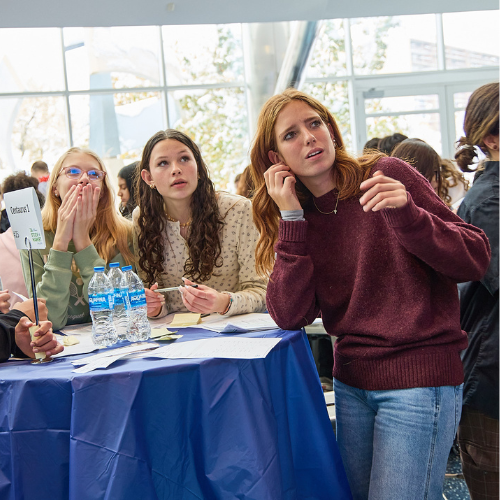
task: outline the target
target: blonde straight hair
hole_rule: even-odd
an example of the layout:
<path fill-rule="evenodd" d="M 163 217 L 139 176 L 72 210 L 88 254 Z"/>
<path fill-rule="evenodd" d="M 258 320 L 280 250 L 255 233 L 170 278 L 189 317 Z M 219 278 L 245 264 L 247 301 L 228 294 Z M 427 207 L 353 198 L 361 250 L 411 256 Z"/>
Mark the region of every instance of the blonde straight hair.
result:
<path fill-rule="evenodd" d="M 62 200 L 54 193 L 56 182 L 60 174 L 63 163 L 71 154 L 80 153 L 88 155 L 97 161 L 100 169 L 106 173 L 102 183 L 102 187 L 95 221 L 90 231 L 90 237 L 100 257 L 108 262 L 114 258 L 117 252 L 121 253 L 126 262 L 130 265 L 135 259 L 129 247 L 129 242 L 132 232 L 132 223 L 119 214 L 115 206 L 115 195 L 108 177 L 105 165 L 99 156 L 94 152 L 88 149 L 76 147 L 72 147 L 59 158 L 52 170 L 49 180 L 45 204 L 42 213 L 43 229 L 56 233 L 58 212 Z"/>

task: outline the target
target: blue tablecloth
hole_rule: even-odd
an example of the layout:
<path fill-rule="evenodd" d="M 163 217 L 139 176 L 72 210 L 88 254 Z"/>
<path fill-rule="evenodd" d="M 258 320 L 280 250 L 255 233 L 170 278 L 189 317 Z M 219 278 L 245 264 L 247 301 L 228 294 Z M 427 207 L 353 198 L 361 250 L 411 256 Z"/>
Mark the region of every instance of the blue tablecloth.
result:
<path fill-rule="evenodd" d="M 0 365 L 0 499 L 49 500 L 71 500 L 234 499 L 276 500 L 285 499 L 344 499 L 351 498 L 309 346 L 302 331 L 255 332 L 244 336 L 274 336 L 282 339 L 266 358 L 249 360 L 207 359 L 186 360 L 138 359 L 120 360 L 107 369 L 83 374 L 72 373 L 73 365 L 64 357 L 44 366 L 31 365 L 28 361 L 11 361 Z M 219 335 L 202 329 L 190 329 L 176 342 Z"/>

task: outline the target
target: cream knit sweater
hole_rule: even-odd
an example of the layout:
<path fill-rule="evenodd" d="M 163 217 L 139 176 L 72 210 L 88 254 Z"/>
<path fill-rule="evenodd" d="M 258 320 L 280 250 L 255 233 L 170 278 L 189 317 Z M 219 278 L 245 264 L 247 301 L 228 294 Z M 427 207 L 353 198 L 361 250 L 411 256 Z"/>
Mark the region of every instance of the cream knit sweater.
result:
<path fill-rule="evenodd" d="M 255 265 L 255 248 L 258 237 L 258 233 L 253 223 L 252 216 L 252 206 L 250 200 L 240 196 L 222 192 L 217 193 L 219 210 L 225 224 L 222 230 L 221 239 L 221 247 L 222 267 L 215 268 L 210 279 L 202 284 L 212 288 L 219 292 L 227 292 L 231 295 L 233 302 L 226 316 L 254 312 L 262 312 L 266 310 L 265 302 L 267 281 L 257 276 Z M 184 275 L 184 265 L 188 257 L 188 245 L 180 233 L 180 223 L 168 221 L 164 240 L 164 272 L 158 280 L 159 287 L 172 287 L 184 284 L 181 279 Z M 166 303 L 158 318 L 173 312 L 187 312 L 179 292 L 175 291 L 165 293 Z M 137 239 L 139 206 L 133 212 L 134 234 L 134 249 L 139 276 L 144 280 L 145 276 L 138 264 L 138 244 Z"/>

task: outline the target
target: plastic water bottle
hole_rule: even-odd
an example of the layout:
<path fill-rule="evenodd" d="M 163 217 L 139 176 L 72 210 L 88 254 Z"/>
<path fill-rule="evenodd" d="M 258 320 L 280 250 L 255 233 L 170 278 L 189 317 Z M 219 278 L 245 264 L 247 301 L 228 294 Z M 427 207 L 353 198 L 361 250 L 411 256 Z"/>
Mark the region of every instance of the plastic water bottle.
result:
<path fill-rule="evenodd" d="M 114 293 L 114 298 L 113 319 L 118 338 L 118 341 L 125 340 L 128 326 L 128 312 L 126 308 L 123 291 L 122 290 L 121 285 L 123 274 L 119 267 L 119 263 L 115 262 L 109 263 L 109 269 L 107 276 L 111 283 Z"/>
<path fill-rule="evenodd" d="M 146 340 L 150 337 L 151 329 L 147 316 L 147 309 L 145 293 L 143 284 L 141 280 L 132 270 L 132 266 L 124 266 L 122 269 L 124 275 L 122 281 L 122 289 L 128 288 L 128 296 L 128 322 L 127 339 L 133 342 Z"/>
<path fill-rule="evenodd" d="M 113 289 L 111 284 L 104 272 L 105 267 L 94 267 L 94 275 L 90 281 L 88 289 L 90 312 L 92 319 L 92 338 L 93 342 L 96 346 L 103 347 L 114 344 L 117 340 L 117 333 L 113 323 Z"/>

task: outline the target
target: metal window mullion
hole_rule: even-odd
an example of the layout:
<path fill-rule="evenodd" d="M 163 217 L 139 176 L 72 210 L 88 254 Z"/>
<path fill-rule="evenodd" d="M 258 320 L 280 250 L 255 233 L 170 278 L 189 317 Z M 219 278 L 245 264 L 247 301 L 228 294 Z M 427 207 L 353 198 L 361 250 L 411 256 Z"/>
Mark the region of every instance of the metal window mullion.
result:
<path fill-rule="evenodd" d="M 253 123 L 251 123 L 251 115 L 249 99 L 249 87 L 247 77 L 247 52 L 245 49 L 246 42 L 246 38 L 243 34 L 243 23 L 240 23 L 241 42 L 242 46 L 243 70 L 244 90 L 245 100 L 247 115 L 247 133 L 249 148 L 247 148 L 247 158 L 249 161 L 249 150 L 251 146 L 252 140 L 254 133 Z"/>
<path fill-rule="evenodd" d="M 348 78 L 347 81 L 347 90 L 349 113 L 351 133 L 353 151 L 357 151 L 359 149 L 358 138 L 358 130 L 361 125 L 356 120 L 357 113 L 356 112 L 355 96 L 354 73 L 353 68 L 352 45 L 350 26 L 350 19 L 345 18 L 343 21 L 344 31 L 345 31 L 344 36 L 346 59 L 346 70 Z"/>
<path fill-rule="evenodd" d="M 162 27 L 160 24 L 159 28 L 160 44 L 160 49 L 162 69 L 163 86 L 163 90 L 162 90 L 164 98 L 164 108 L 166 115 L 166 119 L 165 123 L 167 129 L 170 128 L 170 120 L 168 102 L 168 95 L 167 78 L 166 63 L 165 59 L 163 38 L 162 31 Z"/>
<path fill-rule="evenodd" d="M 439 14 L 435 14 L 436 18 L 436 24 L 437 46 L 437 52 L 438 70 L 446 70 L 445 44 L 444 41 L 444 34 L 442 18 L 442 13 L 437 13 Z"/>
<path fill-rule="evenodd" d="M 446 132 L 447 136 L 446 141 L 446 149 L 443 145 L 443 156 L 446 158 L 454 158 L 455 150 L 455 138 L 456 132 L 455 117 L 455 113 L 457 110 L 454 105 L 454 91 L 447 86 L 445 86 L 444 89 L 446 108 L 445 118 L 446 122 Z"/>
<path fill-rule="evenodd" d="M 71 148 L 74 145 L 73 138 L 71 118 L 71 111 L 69 97 L 70 97 L 68 83 L 67 68 L 65 54 L 65 46 L 64 41 L 63 28 L 60 28 L 60 32 L 61 46 L 63 66 L 64 84 L 64 96 L 66 103 L 66 122 L 67 130 L 70 146 Z"/>
<path fill-rule="evenodd" d="M 440 108 L 429 108 L 431 109 L 414 110 L 402 111 L 386 112 L 370 113 L 366 113 L 366 118 L 384 117 L 389 116 L 394 116 L 422 114 L 436 113 L 440 113 Z"/>

